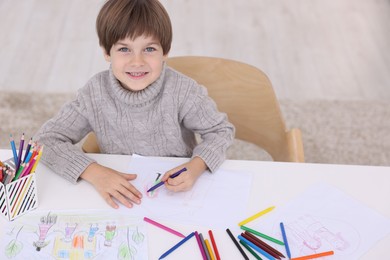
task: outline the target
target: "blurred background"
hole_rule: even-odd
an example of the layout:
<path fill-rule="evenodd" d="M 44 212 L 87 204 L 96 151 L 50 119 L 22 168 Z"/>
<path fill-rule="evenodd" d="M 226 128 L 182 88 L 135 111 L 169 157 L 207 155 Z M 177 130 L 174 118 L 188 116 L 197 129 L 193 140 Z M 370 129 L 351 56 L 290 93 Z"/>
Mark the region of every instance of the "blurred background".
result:
<path fill-rule="evenodd" d="M 270 77 L 278 97 L 282 99 L 303 100 L 320 98 L 337 100 L 352 99 L 369 99 L 390 100 L 390 0 L 295 0 L 247 0 L 243 1 L 229 0 L 162 0 L 171 18 L 174 31 L 172 50 L 169 56 L 186 55 L 216 56 L 233 59 L 248 63 L 261 69 Z M 0 0 L 0 91 L 72 92 L 83 86 L 92 75 L 107 68 L 108 64 L 103 59 L 95 31 L 95 21 L 98 11 L 105 1 L 99 0 Z"/>
<path fill-rule="evenodd" d="M 382 165 L 390 165 L 390 34 L 390 0 L 244 0 L 161 0 L 172 20 L 174 34 L 170 56 L 191 55 L 222 57 L 248 63 L 263 70 L 272 82 L 288 127 L 297 127 L 302 130 L 306 161 L 324 163 Z M 30 138 L 42 124 L 56 113 L 64 103 L 72 98 L 91 76 L 108 68 L 99 46 L 95 30 L 95 20 L 104 0 L 0 0 L 0 147 L 9 148 L 8 134 L 13 133 L 16 138 L 23 132 Z M 258 148 L 240 143 L 229 150 L 228 157 L 234 159 L 270 159 L 261 154 Z"/>

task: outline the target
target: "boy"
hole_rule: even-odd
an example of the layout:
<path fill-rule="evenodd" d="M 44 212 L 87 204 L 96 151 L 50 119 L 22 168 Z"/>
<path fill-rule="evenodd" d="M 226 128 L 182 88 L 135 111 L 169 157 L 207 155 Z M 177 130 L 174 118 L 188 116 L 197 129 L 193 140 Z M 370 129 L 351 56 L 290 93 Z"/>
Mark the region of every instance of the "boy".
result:
<path fill-rule="evenodd" d="M 128 208 L 141 202 L 142 194 L 129 182 L 136 178 L 136 174 L 125 174 L 100 165 L 83 153 L 75 145 L 91 131 L 95 132 L 102 153 L 113 154 L 131 154 L 135 153 L 146 156 L 166 156 L 191 157 L 190 161 L 165 173 L 161 180 L 165 182 L 166 188 L 172 191 L 184 191 L 190 189 L 201 174 L 208 168 L 212 173 L 221 165 L 225 158 L 225 152 L 234 139 L 234 126 L 228 122 L 225 114 L 218 112 L 215 104 L 207 95 L 206 89 L 191 79 L 169 68 L 165 63 L 170 49 L 172 38 L 172 26 L 167 12 L 158 0 L 108 0 L 98 14 L 96 24 L 99 42 L 103 50 L 105 59 L 110 63 L 110 68 L 92 77 L 84 87 L 78 91 L 76 99 L 66 104 L 56 116 L 44 124 L 35 137 L 37 141 L 45 145 L 45 151 L 42 157 L 44 163 L 65 178 L 74 183 L 81 179 L 90 182 L 113 209 L 119 207 L 114 198 Z M 184 166 L 188 170 L 175 178 L 168 177 Z M 199 133 L 202 143 L 197 144 L 194 133 Z"/>

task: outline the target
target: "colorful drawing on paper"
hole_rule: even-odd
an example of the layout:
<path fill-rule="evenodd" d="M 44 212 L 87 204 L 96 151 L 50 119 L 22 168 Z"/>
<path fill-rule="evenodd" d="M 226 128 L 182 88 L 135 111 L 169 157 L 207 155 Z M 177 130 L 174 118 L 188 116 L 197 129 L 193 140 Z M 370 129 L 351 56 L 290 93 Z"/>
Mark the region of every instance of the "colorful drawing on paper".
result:
<path fill-rule="evenodd" d="M 351 259 L 358 259 L 373 245 L 380 239 L 390 233 L 390 220 L 379 214 L 373 210 L 334 187 L 325 183 L 319 183 L 312 186 L 304 192 L 284 205 L 276 208 L 273 212 L 249 224 L 249 227 L 272 236 L 282 238 L 280 227 L 280 222 L 284 223 L 291 253 L 293 257 L 313 254 L 333 250 L 334 254 L 331 258 L 336 260 Z M 375 225 L 369 225 L 366 223 L 375 223 Z M 284 250 L 283 246 L 278 249 Z"/>
<path fill-rule="evenodd" d="M 152 191 L 148 192 L 147 192 L 149 189 L 155 185 L 160 182 L 160 177 L 163 175 L 160 173 L 156 173 L 156 178 L 153 180 L 147 182 L 144 186 L 144 194 L 146 194 L 146 196 L 150 198 L 154 198 L 158 196 L 158 193 L 159 189 L 156 189 Z"/>
<path fill-rule="evenodd" d="M 125 260 L 144 259 L 148 259 L 148 255 L 146 233 L 146 227 L 141 217 L 134 217 L 111 211 L 101 211 L 73 212 L 60 211 L 56 212 L 33 212 L 16 220 L 8 225 L 2 236 L 0 259 L 116 259 Z"/>
<path fill-rule="evenodd" d="M 304 214 L 291 221 L 285 223 L 286 233 L 288 233 L 290 246 L 294 249 L 296 255 L 308 255 L 329 250 L 333 250 L 339 254 L 348 255 L 355 251 L 361 239 L 358 231 L 352 226 L 346 222 L 338 220 L 320 217 L 309 214 Z"/>

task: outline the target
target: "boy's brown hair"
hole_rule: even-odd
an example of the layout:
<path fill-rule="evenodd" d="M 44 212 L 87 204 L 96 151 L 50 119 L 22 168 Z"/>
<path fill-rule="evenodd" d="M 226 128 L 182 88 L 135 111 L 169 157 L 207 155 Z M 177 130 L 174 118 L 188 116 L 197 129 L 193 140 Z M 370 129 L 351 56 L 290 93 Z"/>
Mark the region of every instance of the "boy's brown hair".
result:
<path fill-rule="evenodd" d="M 107 55 L 110 55 L 111 47 L 118 41 L 128 37 L 134 39 L 139 36 L 143 35 L 155 37 L 160 43 L 163 49 L 163 54 L 167 55 L 171 47 L 172 37 L 172 28 L 169 16 L 162 4 L 157 0 L 108 0 L 101 9 L 97 17 L 96 26 L 100 46 L 104 48 Z"/>

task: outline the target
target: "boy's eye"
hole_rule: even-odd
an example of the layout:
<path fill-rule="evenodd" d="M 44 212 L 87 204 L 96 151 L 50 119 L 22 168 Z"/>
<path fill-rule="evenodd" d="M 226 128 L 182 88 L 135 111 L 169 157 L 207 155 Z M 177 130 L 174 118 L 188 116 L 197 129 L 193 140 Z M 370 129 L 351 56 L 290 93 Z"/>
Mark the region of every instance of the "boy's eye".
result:
<path fill-rule="evenodd" d="M 154 47 L 148 47 L 144 50 L 147 52 L 152 52 L 156 50 Z"/>
<path fill-rule="evenodd" d="M 123 47 L 118 50 L 121 52 L 127 52 L 130 50 L 128 48 L 124 47 Z"/>

